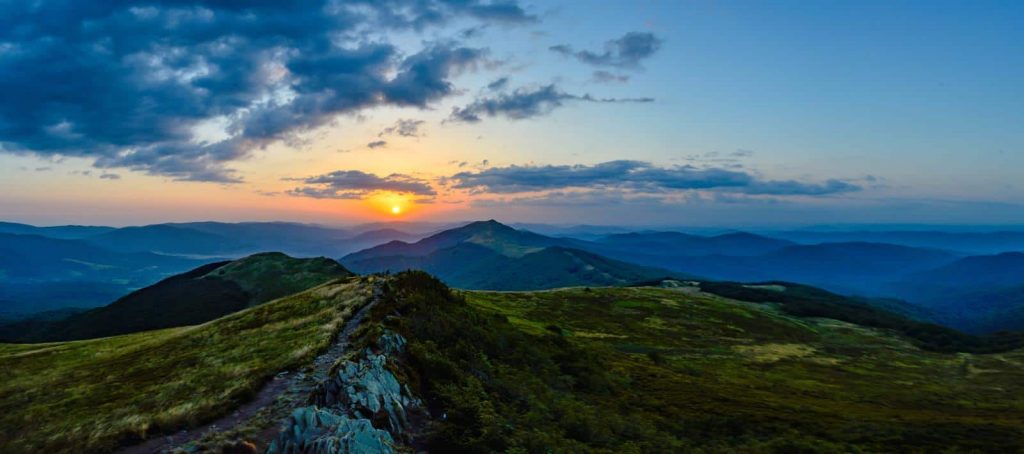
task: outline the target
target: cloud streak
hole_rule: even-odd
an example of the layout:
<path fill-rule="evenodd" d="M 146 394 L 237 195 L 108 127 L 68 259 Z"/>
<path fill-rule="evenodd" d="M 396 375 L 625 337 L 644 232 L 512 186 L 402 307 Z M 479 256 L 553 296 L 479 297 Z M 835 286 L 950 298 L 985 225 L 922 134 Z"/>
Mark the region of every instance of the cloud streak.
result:
<path fill-rule="evenodd" d="M 438 194 L 429 183 L 425 180 L 402 174 L 392 174 L 383 177 L 356 170 L 339 170 L 321 175 L 298 180 L 304 185 L 288 191 L 289 195 L 322 199 L 363 199 L 376 192 L 394 192 L 432 198 Z"/>
<path fill-rule="evenodd" d="M 662 46 L 662 40 L 651 33 L 643 32 L 629 32 L 620 38 L 607 41 L 602 52 L 596 52 L 588 50 L 575 50 L 570 46 L 566 44 L 552 46 L 548 49 L 563 56 L 573 58 L 591 66 L 613 67 L 625 69 L 640 69 L 642 61 L 654 55 Z"/>
<path fill-rule="evenodd" d="M 520 88 L 510 93 L 505 93 L 489 97 L 482 97 L 465 106 L 454 108 L 448 121 L 474 123 L 482 121 L 482 117 L 503 117 L 514 120 L 520 120 L 545 115 L 569 102 L 606 103 L 646 103 L 653 102 L 654 98 L 598 98 L 589 94 L 579 95 L 567 93 L 551 84 L 535 88 Z"/>
<path fill-rule="evenodd" d="M 682 191 L 705 190 L 739 193 L 752 195 L 795 196 L 824 196 L 859 191 L 860 186 L 833 178 L 822 183 L 811 183 L 792 180 L 765 180 L 747 172 L 717 168 L 700 168 L 688 166 L 660 167 L 644 161 L 618 160 L 591 165 L 559 165 L 494 167 L 477 171 L 459 172 L 444 180 L 451 188 L 466 190 L 476 194 L 508 194 L 581 189 L 610 189 L 627 191 L 638 194 L 663 194 Z"/>
<path fill-rule="evenodd" d="M 395 124 L 382 130 L 378 135 L 378 137 L 390 136 L 395 135 L 403 137 L 420 137 L 421 135 L 420 127 L 426 123 L 422 120 L 398 119 Z"/>

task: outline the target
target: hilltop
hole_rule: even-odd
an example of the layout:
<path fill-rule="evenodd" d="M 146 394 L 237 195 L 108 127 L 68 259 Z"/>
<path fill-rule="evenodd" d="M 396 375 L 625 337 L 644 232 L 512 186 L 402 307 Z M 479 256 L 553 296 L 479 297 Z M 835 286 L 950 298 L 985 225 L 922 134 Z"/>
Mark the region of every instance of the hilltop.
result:
<path fill-rule="evenodd" d="M 108 305 L 76 314 L 62 320 L 31 320 L 0 327 L 0 337 L 8 341 L 31 342 L 84 339 L 202 323 L 256 305 L 304 290 L 334 279 L 351 276 L 350 272 L 336 262 L 327 258 L 295 259 L 280 253 L 264 253 L 229 262 L 217 262 L 168 278 L 153 285 L 130 293 Z"/>
<path fill-rule="evenodd" d="M 473 289 L 508 290 L 541 289 L 569 286 L 596 286 L 619 285 L 677 274 L 661 269 L 636 265 L 608 258 L 576 248 L 573 241 L 545 236 L 507 226 L 495 220 L 474 222 L 461 227 L 444 231 L 412 243 L 394 241 L 345 256 L 340 261 L 354 271 L 363 273 L 420 269 L 436 275 L 452 286 Z"/>

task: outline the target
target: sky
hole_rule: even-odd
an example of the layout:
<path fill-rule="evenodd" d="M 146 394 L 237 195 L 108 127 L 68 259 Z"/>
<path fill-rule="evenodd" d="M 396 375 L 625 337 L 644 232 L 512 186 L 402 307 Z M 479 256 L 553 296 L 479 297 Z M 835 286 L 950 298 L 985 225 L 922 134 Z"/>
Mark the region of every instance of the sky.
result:
<path fill-rule="evenodd" d="M 495 218 L 511 222 L 767 227 L 827 224 L 1023 224 L 1024 210 L 1024 3 L 985 1 L 607 1 L 428 0 L 253 2 L 203 0 L 95 1 L 0 2 L 0 219 L 44 225 L 69 223 L 119 225 L 198 220 L 280 220 L 337 224 L 390 220 L 445 221 Z"/>

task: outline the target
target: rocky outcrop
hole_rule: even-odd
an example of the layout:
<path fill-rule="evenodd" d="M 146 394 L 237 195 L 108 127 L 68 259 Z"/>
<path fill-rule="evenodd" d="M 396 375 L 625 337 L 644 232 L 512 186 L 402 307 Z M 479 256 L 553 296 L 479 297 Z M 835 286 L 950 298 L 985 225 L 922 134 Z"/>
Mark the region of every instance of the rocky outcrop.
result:
<path fill-rule="evenodd" d="M 413 396 L 407 386 L 403 386 L 388 368 L 389 361 L 395 361 L 405 348 L 406 340 L 394 332 L 386 332 L 378 339 L 375 349 L 367 348 L 355 359 L 338 364 L 327 379 L 317 387 L 310 397 L 311 406 L 297 409 L 285 424 L 285 428 L 269 449 L 267 453 L 340 453 L 393 452 L 395 444 L 409 441 L 413 417 L 424 412 L 422 402 Z"/>
<path fill-rule="evenodd" d="M 323 454 L 346 453 L 357 454 L 368 453 L 393 453 L 394 440 L 386 430 L 375 429 L 368 419 L 353 419 L 329 409 L 322 409 L 315 407 L 304 407 L 295 410 L 286 424 L 287 428 L 269 447 L 268 453 L 276 453 L 295 454 L 300 453 Z"/>

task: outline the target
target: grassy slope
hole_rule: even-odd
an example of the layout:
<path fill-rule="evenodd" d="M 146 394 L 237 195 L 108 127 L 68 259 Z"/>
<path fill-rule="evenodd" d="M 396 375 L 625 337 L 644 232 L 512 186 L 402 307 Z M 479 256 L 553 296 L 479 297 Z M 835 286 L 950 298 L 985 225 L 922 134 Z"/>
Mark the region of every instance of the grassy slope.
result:
<path fill-rule="evenodd" d="M 109 451 L 121 443 L 215 418 L 253 394 L 272 374 L 309 363 L 316 353 L 326 347 L 344 319 L 369 296 L 369 287 L 349 278 L 239 312 L 202 325 L 169 329 L 93 340 L 31 345 L 0 345 L 0 367 L 6 372 L 0 387 L 0 452 L 68 452 Z"/>
<path fill-rule="evenodd" d="M 334 279 L 350 276 L 350 272 L 337 262 L 326 258 L 295 259 L 281 253 L 261 253 L 230 262 L 212 263 L 166 279 L 148 287 L 133 292 L 108 305 L 77 314 L 67 319 L 42 323 L 28 322 L 0 327 L 0 339 L 21 342 L 41 342 L 86 339 L 203 323 L 254 305 L 296 293 Z"/>
<path fill-rule="evenodd" d="M 374 310 L 380 315 L 399 310 L 404 316 L 383 321 L 410 339 L 408 367 L 402 372 L 436 413 L 445 412 L 447 419 L 434 422 L 424 443 L 434 451 L 580 452 L 674 452 L 697 449 L 718 452 L 752 452 L 1008 450 L 1024 450 L 1024 352 L 981 355 L 926 352 L 894 334 L 827 319 L 798 318 L 781 313 L 773 305 L 738 302 L 690 289 L 639 288 L 573 289 L 528 293 L 462 292 L 468 304 L 421 279 L 398 276 L 398 298 L 388 298 Z"/>
<path fill-rule="evenodd" d="M 797 319 L 781 315 L 767 307 L 679 290 L 644 288 L 634 289 L 567 290 L 543 293 L 469 293 L 471 304 L 509 316 L 515 325 L 526 331 L 542 333 L 542 325 L 554 324 L 565 329 L 572 341 L 600 351 L 623 376 L 647 381 L 654 410 L 674 413 L 691 427 L 707 424 L 712 433 L 725 427 L 751 436 L 770 426 L 772 431 L 803 430 L 807 437 L 877 449 L 921 447 L 1008 448 L 1024 449 L 1024 381 L 1024 354 L 1019 351 L 993 355 L 945 354 L 925 352 L 894 336 L 828 319 Z"/>

